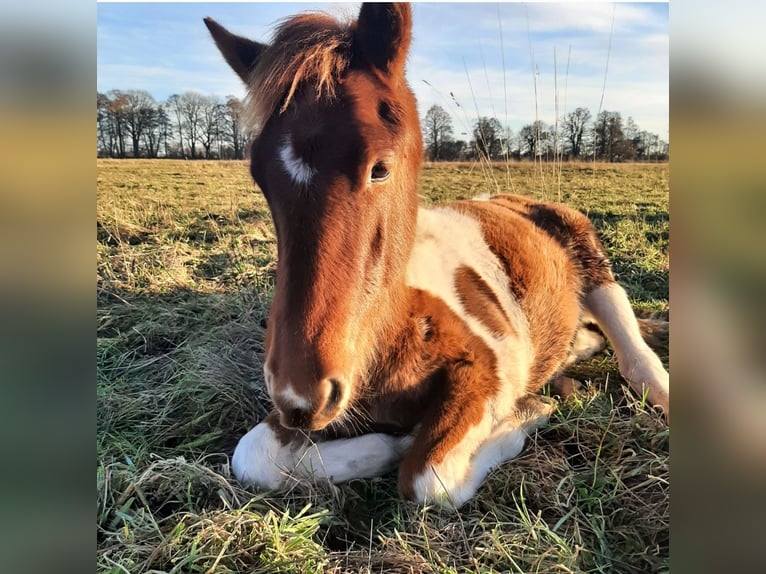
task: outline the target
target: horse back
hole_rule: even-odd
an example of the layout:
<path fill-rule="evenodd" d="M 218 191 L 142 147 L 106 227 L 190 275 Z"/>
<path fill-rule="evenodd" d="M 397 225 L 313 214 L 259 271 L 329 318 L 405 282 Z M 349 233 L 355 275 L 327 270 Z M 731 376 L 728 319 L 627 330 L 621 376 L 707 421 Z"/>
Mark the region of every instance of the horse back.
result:
<path fill-rule="evenodd" d="M 607 259 L 599 254 L 600 245 L 587 218 L 578 212 L 562 206 L 538 203 L 520 196 L 502 195 L 487 201 L 463 201 L 450 204 L 450 208 L 477 221 L 487 248 L 498 260 L 506 277 L 510 294 L 518 304 L 526 318 L 533 357 L 527 385 L 529 391 L 536 391 L 558 372 L 567 359 L 572 340 L 581 319 L 583 296 L 608 273 L 611 278 Z"/>

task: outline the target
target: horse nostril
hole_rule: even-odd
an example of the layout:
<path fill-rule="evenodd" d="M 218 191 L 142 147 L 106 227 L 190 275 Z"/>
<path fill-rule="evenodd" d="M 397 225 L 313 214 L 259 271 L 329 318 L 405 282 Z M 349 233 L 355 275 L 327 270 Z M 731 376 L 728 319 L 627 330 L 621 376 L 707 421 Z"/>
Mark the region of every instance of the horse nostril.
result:
<path fill-rule="evenodd" d="M 329 379 L 330 390 L 329 392 L 327 401 L 324 409 L 326 412 L 329 411 L 335 410 L 339 404 L 343 394 L 342 387 L 342 383 L 336 379 Z"/>

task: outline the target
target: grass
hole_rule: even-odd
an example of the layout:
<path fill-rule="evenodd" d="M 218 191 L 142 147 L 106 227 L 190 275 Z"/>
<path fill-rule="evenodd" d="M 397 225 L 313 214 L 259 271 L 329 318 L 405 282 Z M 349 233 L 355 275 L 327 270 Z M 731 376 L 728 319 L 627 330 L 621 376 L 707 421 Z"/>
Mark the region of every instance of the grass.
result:
<path fill-rule="evenodd" d="M 628 391 L 609 352 L 573 369 L 571 375 L 588 382 L 583 390 L 561 401 L 548 426 L 541 430 L 519 457 L 493 472 L 475 497 L 458 515 L 399 501 L 394 474 L 340 485 L 302 485 L 285 494 L 244 490 L 231 476 L 228 458 L 239 437 L 265 415 L 270 406 L 262 382 L 263 332 L 274 281 L 276 248 L 267 205 L 250 180 L 246 162 L 213 162 L 98 160 L 98 263 L 97 570 L 111 573 L 134 572 L 661 572 L 669 570 L 669 430 L 659 415 Z M 520 163 L 493 167 L 474 164 L 426 164 L 420 184 L 423 203 L 474 195 L 498 189 L 566 202 L 590 214 L 636 307 L 646 312 L 668 310 L 668 165 L 563 165 L 560 176 L 552 167 Z"/>

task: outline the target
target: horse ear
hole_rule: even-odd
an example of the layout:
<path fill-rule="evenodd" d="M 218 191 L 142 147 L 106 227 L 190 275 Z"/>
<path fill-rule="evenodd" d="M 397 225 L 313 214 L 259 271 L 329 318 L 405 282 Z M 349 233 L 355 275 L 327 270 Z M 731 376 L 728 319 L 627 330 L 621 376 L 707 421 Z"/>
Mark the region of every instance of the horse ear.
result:
<path fill-rule="evenodd" d="M 248 85 L 250 74 L 266 45 L 232 34 L 210 17 L 206 17 L 204 21 L 216 44 L 226 61 L 244 82 Z"/>
<path fill-rule="evenodd" d="M 375 67 L 392 75 L 403 74 L 411 38 L 412 18 L 410 5 L 406 3 L 371 3 L 367 2 L 362 5 L 357 23 L 355 35 L 355 42 L 365 61 Z"/>

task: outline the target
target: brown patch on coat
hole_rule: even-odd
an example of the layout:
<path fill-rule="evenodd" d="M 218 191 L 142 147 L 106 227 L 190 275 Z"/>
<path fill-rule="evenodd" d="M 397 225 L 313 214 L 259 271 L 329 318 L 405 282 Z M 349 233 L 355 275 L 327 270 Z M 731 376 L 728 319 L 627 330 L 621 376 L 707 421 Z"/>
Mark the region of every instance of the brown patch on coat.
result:
<path fill-rule="evenodd" d="M 409 309 L 404 320 L 397 329 L 390 330 L 381 345 L 385 351 L 377 361 L 367 385 L 359 391 L 358 397 L 345 420 L 334 423 L 314 436 L 319 439 L 330 439 L 374 432 L 398 434 L 411 432 L 419 423 L 420 427 L 413 444 L 400 465 L 399 486 L 403 496 L 412 497 L 413 478 L 430 465 L 439 464 L 464 437 L 469 430 L 480 422 L 487 407 L 499 392 L 500 384 L 497 374 L 497 360 L 491 349 L 440 299 L 418 289 L 409 288 Z"/>
<path fill-rule="evenodd" d="M 497 296 L 491 288 L 474 269 L 464 265 L 458 268 L 455 273 L 455 288 L 458 296 L 466 312 L 478 320 L 491 331 L 494 336 L 501 337 L 513 334 L 514 330 Z"/>
<path fill-rule="evenodd" d="M 274 432 L 279 443 L 283 446 L 294 445 L 304 441 L 306 435 L 295 430 L 285 428 L 280 423 L 280 414 L 278 410 L 273 409 L 262 422 L 268 425 Z"/>
<path fill-rule="evenodd" d="M 421 426 L 412 446 L 403 459 L 399 471 L 399 490 L 404 497 L 413 498 L 413 479 L 431 465 L 438 465 L 465 436 L 469 430 L 480 422 L 486 409 L 500 389 L 495 355 L 482 339 L 471 332 L 465 323 L 440 299 L 420 290 L 411 289 L 410 318 L 404 329 L 395 340 L 391 341 L 391 354 L 382 361 L 384 366 L 374 386 L 382 398 L 370 405 L 371 412 L 378 421 L 391 420 L 413 426 L 419 422 Z M 396 396 L 410 397 L 411 401 L 407 409 L 407 401 L 397 401 Z M 424 333 L 422 318 L 427 318 L 428 327 Z"/>
<path fill-rule="evenodd" d="M 577 329 L 582 309 L 581 300 L 583 285 L 581 266 L 576 263 L 572 254 L 547 232 L 532 222 L 529 217 L 515 209 L 509 209 L 504 201 L 491 200 L 486 202 L 467 201 L 453 204 L 453 208 L 478 220 L 489 247 L 502 264 L 508 278 L 510 287 L 528 321 L 534 354 L 527 390 L 534 393 L 560 371 L 568 357 L 570 346 Z"/>
<path fill-rule="evenodd" d="M 492 198 L 491 202 L 504 207 L 526 218 L 558 242 L 570 255 L 573 261 L 580 269 L 583 280 L 583 290 L 584 294 L 606 283 L 615 282 L 607 255 L 591 221 L 581 212 L 561 204 L 541 203 L 522 196 L 510 194 L 503 194 Z"/>

